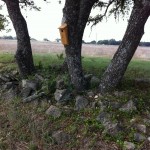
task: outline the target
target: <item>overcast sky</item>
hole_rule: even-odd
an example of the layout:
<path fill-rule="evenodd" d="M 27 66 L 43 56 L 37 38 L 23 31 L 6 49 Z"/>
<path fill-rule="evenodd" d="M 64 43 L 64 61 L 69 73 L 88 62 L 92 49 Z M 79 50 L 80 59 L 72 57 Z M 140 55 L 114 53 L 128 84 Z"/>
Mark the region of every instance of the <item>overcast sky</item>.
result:
<path fill-rule="evenodd" d="M 42 40 L 45 38 L 49 39 L 51 41 L 55 41 L 56 38 L 60 38 L 58 27 L 59 27 L 61 23 L 62 13 L 62 9 L 64 6 L 64 0 L 62 0 L 62 5 L 58 4 L 58 0 L 49 0 L 52 1 L 48 4 L 47 4 L 41 0 L 35 0 L 36 4 L 42 8 L 40 12 L 32 10 L 31 12 L 28 8 L 27 11 L 22 11 L 23 14 L 27 22 L 29 31 L 30 37 L 34 38 L 38 40 Z M 123 36 L 127 26 L 127 19 L 124 19 L 120 18 L 119 22 L 117 21 L 112 17 L 107 20 L 108 21 L 105 20 L 101 23 L 100 23 L 91 30 L 91 26 L 87 26 L 85 30 L 83 40 L 87 41 L 108 39 L 112 39 L 121 40 Z M 149 19 L 146 24 L 145 29 L 145 33 L 142 39 L 142 41 L 150 41 L 150 19 Z M 15 36 L 15 32 L 10 22 L 9 28 L 12 28 L 11 32 L 7 33 L 3 31 L 4 32 L 0 32 L 0 36 L 6 35 L 10 35 Z M 5 14 L 7 14 L 6 6 L 4 6 L 3 11 L 2 9 L 0 13 Z M 2 3 L 1 0 L 0 3 Z"/>

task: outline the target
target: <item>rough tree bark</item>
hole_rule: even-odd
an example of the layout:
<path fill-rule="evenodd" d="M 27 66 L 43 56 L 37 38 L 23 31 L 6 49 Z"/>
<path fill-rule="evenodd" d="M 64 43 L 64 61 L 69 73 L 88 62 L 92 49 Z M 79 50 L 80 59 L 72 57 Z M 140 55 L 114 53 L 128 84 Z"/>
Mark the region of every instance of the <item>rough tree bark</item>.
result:
<path fill-rule="evenodd" d="M 104 94 L 104 93 L 108 92 L 118 85 L 118 84 L 121 80 L 126 70 L 128 65 L 134 54 L 137 48 L 144 33 L 144 26 L 150 14 L 150 2 L 149 0 L 145 0 L 141 1 L 142 0 L 136 0 L 131 14 L 127 29 L 124 36 L 122 41 L 110 64 L 104 73 L 102 77 L 101 84 L 100 82 L 99 89 L 100 93 Z"/>
<path fill-rule="evenodd" d="M 66 56 L 69 73 L 71 77 L 71 81 L 77 91 L 81 91 L 85 89 L 86 85 L 86 82 L 83 75 L 81 59 L 82 38 L 83 36 L 84 30 L 90 14 L 92 7 L 97 0 L 66 0 L 65 6 L 63 10 L 63 14 L 68 25 L 69 37 L 69 45 L 65 47 Z"/>
<path fill-rule="evenodd" d="M 14 27 L 17 37 L 17 49 L 15 57 L 16 59 L 17 64 L 19 68 L 19 71 L 22 77 L 27 77 L 27 76 L 32 74 L 35 70 L 33 60 L 31 45 L 30 41 L 30 37 L 29 37 L 27 25 L 25 20 L 21 13 L 19 5 L 19 1 L 17 0 L 4 0 L 4 1 L 6 4 L 9 15 Z"/>

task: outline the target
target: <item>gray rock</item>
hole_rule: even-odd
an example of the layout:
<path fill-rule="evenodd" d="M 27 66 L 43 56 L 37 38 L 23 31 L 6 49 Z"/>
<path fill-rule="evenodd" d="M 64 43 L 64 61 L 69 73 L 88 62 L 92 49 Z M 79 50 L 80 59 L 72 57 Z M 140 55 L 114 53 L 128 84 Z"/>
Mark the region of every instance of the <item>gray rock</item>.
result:
<path fill-rule="evenodd" d="M 99 121 L 104 125 L 108 123 L 108 121 L 109 123 L 112 117 L 109 113 L 105 112 L 100 112 L 100 113 L 97 118 L 97 121 Z"/>
<path fill-rule="evenodd" d="M 116 109 L 120 108 L 121 104 L 117 102 L 110 102 L 109 105 L 112 109 Z"/>
<path fill-rule="evenodd" d="M 37 74 L 35 74 L 35 76 L 36 80 L 40 80 L 42 83 L 44 80 L 44 79 L 41 75 Z"/>
<path fill-rule="evenodd" d="M 143 121 L 145 124 L 150 125 L 150 119 L 144 118 Z"/>
<path fill-rule="evenodd" d="M 105 129 L 104 129 L 103 133 L 107 133 L 113 136 L 117 135 L 121 130 L 121 129 L 118 123 L 111 120 L 112 116 L 108 113 L 104 112 L 101 112 L 97 118 L 97 120 L 101 122 Z"/>
<path fill-rule="evenodd" d="M 6 92 L 2 94 L 2 98 L 5 100 L 6 100 L 10 101 L 15 99 L 18 95 L 18 89 L 13 87 Z"/>
<path fill-rule="evenodd" d="M 24 87 L 26 88 L 23 88 L 21 92 L 21 96 L 24 98 L 26 98 L 30 96 L 31 96 L 32 90 L 32 88 L 28 87 Z"/>
<path fill-rule="evenodd" d="M 13 87 L 13 82 L 7 82 L 6 84 L 5 82 L 4 89 L 9 89 Z"/>
<path fill-rule="evenodd" d="M 125 104 L 118 110 L 123 111 L 127 112 L 137 110 L 137 109 L 133 101 L 131 100 L 129 101 Z"/>
<path fill-rule="evenodd" d="M 47 109 L 46 114 L 53 116 L 55 118 L 59 118 L 60 117 L 62 112 L 61 111 L 58 107 L 52 105 Z"/>
<path fill-rule="evenodd" d="M 89 102 L 87 99 L 82 96 L 78 96 L 76 97 L 75 108 L 76 110 L 80 110 L 86 108 L 88 106 Z"/>
<path fill-rule="evenodd" d="M 74 112 L 73 108 L 66 106 L 64 106 L 62 110 L 64 114 L 69 115 L 73 113 L 74 113 Z"/>
<path fill-rule="evenodd" d="M 127 150 L 134 150 L 135 148 L 135 144 L 131 142 L 124 141 L 124 149 Z"/>
<path fill-rule="evenodd" d="M 56 89 L 62 90 L 63 88 L 64 90 L 66 86 L 63 79 L 61 79 L 57 81 L 56 84 Z"/>
<path fill-rule="evenodd" d="M 22 88 L 25 88 L 27 83 L 27 80 L 25 79 L 23 79 L 21 84 Z"/>
<path fill-rule="evenodd" d="M 8 73 L 9 74 L 4 74 L 3 76 L 9 79 L 11 79 L 11 75 Z"/>
<path fill-rule="evenodd" d="M 103 111 L 107 108 L 108 104 L 105 100 L 105 102 L 101 101 L 99 101 L 100 110 Z"/>
<path fill-rule="evenodd" d="M 99 86 L 100 80 L 100 79 L 94 76 L 91 78 L 90 85 L 93 87 L 95 87 Z"/>
<path fill-rule="evenodd" d="M 111 108 L 112 109 L 119 109 L 121 105 L 120 103 L 113 101 L 109 100 L 111 101 L 105 101 L 107 100 L 103 101 L 99 101 L 99 103 L 101 111 L 103 111 L 103 110 Z"/>
<path fill-rule="evenodd" d="M 15 76 L 19 74 L 18 70 L 13 70 L 12 73 L 13 76 Z"/>
<path fill-rule="evenodd" d="M 45 93 L 44 92 L 40 92 L 42 93 L 32 95 L 28 97 L 23 99 L 24 104 L 25 103 L 37 100 L 41 97 L 45 95 Z"/>
<path fill-rule="evenodd" d="M 9 80 L 9 82 L 14 81 L 16 80 L 15 76 L 14 76 L 11 74 L 6 74 L 3 76 Z"/>
<path fill-rule="evenodd" d="M 93 91 L 89 91 L 88 93 L 87 91 L 87 96 L 91 98 L 93 98 L 95 95 Z"/>
<path fill-rule="evenodd" d="M 112 136 L 116 136 L 120 131 L 121 133 L 121 129 L 119 125 L 117 124 L 119 123 L 114 123 L 110 121 L 111 122 L 107 122 L 107 125 L 106 123 L 104 127 L 105 127 L 104 133 L 105 132 Z"/>
<path fill-rule="evenodd" d="M 84 78 L 88 81 L 90 81 L 93 75 L 91 74 L 87 74 L 83 76 L 85 77 Z"/>
<path fill-rule="evenodd" d="M 134 140 L 137 142 L 141 142 L 147 139 L 146 138 L 146 137 L 139 133 L 135 133 L 134 136 Z"/>
<path fill-rule="evenodd" d="M 101 98 L 105 97 L 100 93 L 98 93 L 98 97 Z"/>
<path fill-rule="evenodd" d="M 132 118 L 130 121 L 131 124 L 135 124 L 137 122 L 137 118 Z"/>
<path fill-rule="evenodd" d="M 94 99 L 98 99 L 99 97 L 100 96 L 96 95 L 95 94 Z"/>
<path fill-rule="evenodd" d="M 57 89 L 54 94 L 55 100 L 56 100 L 58 104 L 66 104 L 71 98 L 71 92 L 69 90 L 65 89 L 61 90 Z"/>
<path fill-rule="evenodd" d="M 36 80 L 24 80 L 26 79 L 22 80 L 22 87 L 24 88 L 28 88 L 26 87 L 30 88 L 35 91 L 39 89 L 40 85 L 40 82 Z"/>
<path fill-rule="evenodd" d="M 146 133 L 146 126 L 142 124 L 137 124 L 136 127 L 139 132 Z"/>
<path fill-rule="evenodd" d="M 62 144 L 67 143 L 70 139 L 70 135 L 69 135 L 66 133 L 62 131 L 57 131 L 52 134 L 52 138 L 54 138 L 54 140 L 55 140 L 57 144 Z"/>
<path fill-rule="evenodd" d="M 99 103 L 96 101 L 95 101 L 91 103 L 91 108 L 96 109 L 94 108 L 99 108 Z"/>
<path fill-rule="evenodd" d="M 11 80 L 8 76 L 4 75 L 6 76 L 0 74 L 0 80 L 4 82 L 10 82 Z"/>

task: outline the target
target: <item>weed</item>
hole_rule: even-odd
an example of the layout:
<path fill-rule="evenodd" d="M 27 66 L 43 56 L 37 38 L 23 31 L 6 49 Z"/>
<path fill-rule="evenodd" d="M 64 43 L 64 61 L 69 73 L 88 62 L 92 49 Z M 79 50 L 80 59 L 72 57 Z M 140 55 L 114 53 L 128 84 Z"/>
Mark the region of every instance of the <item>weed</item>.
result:
<path fill-rule="evenodd" d="M 39 61 L 38 65 L 38 69 L 43 69 L 43 65 L 41 61 Z"/>
<path fill-rule="evenodd" d="M 48 89 L 50 93 L 54 93 L 56 89 L 56 79 L 52 78 L 53 79 L 48 80 Z"/>
<path fill-rule="evenodd" d="M 46 132 L 45 134 L 44 132 L 43 139 L 47 144 L 52 143 L 54 144 L 55 143 L 53 138 L 52 137 L 50 132 Z"/>
<path fill-rule="evenodd" d="M 64 58 L 64 54 L 62 53 L 60 54 L 58 54 L 56 55 L 59 60 L 63 60 Z"/>
<path fill-rule="evenodd" d="M 32 143 L 30 143 L 29 148 L 29 150 L 38 150 L 38 146 L 36 144 Z"/>

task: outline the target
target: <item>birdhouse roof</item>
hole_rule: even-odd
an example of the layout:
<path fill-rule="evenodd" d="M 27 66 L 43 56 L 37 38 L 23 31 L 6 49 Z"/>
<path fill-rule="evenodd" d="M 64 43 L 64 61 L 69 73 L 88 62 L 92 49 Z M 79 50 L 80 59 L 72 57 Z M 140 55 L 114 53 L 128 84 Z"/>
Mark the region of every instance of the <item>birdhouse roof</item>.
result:
<path fill-rule="evenodd" d="M 66 23 L 62 24 L 59 28 L 59 29 L 63 29 L 67 27 L 67 24 Z"/>

